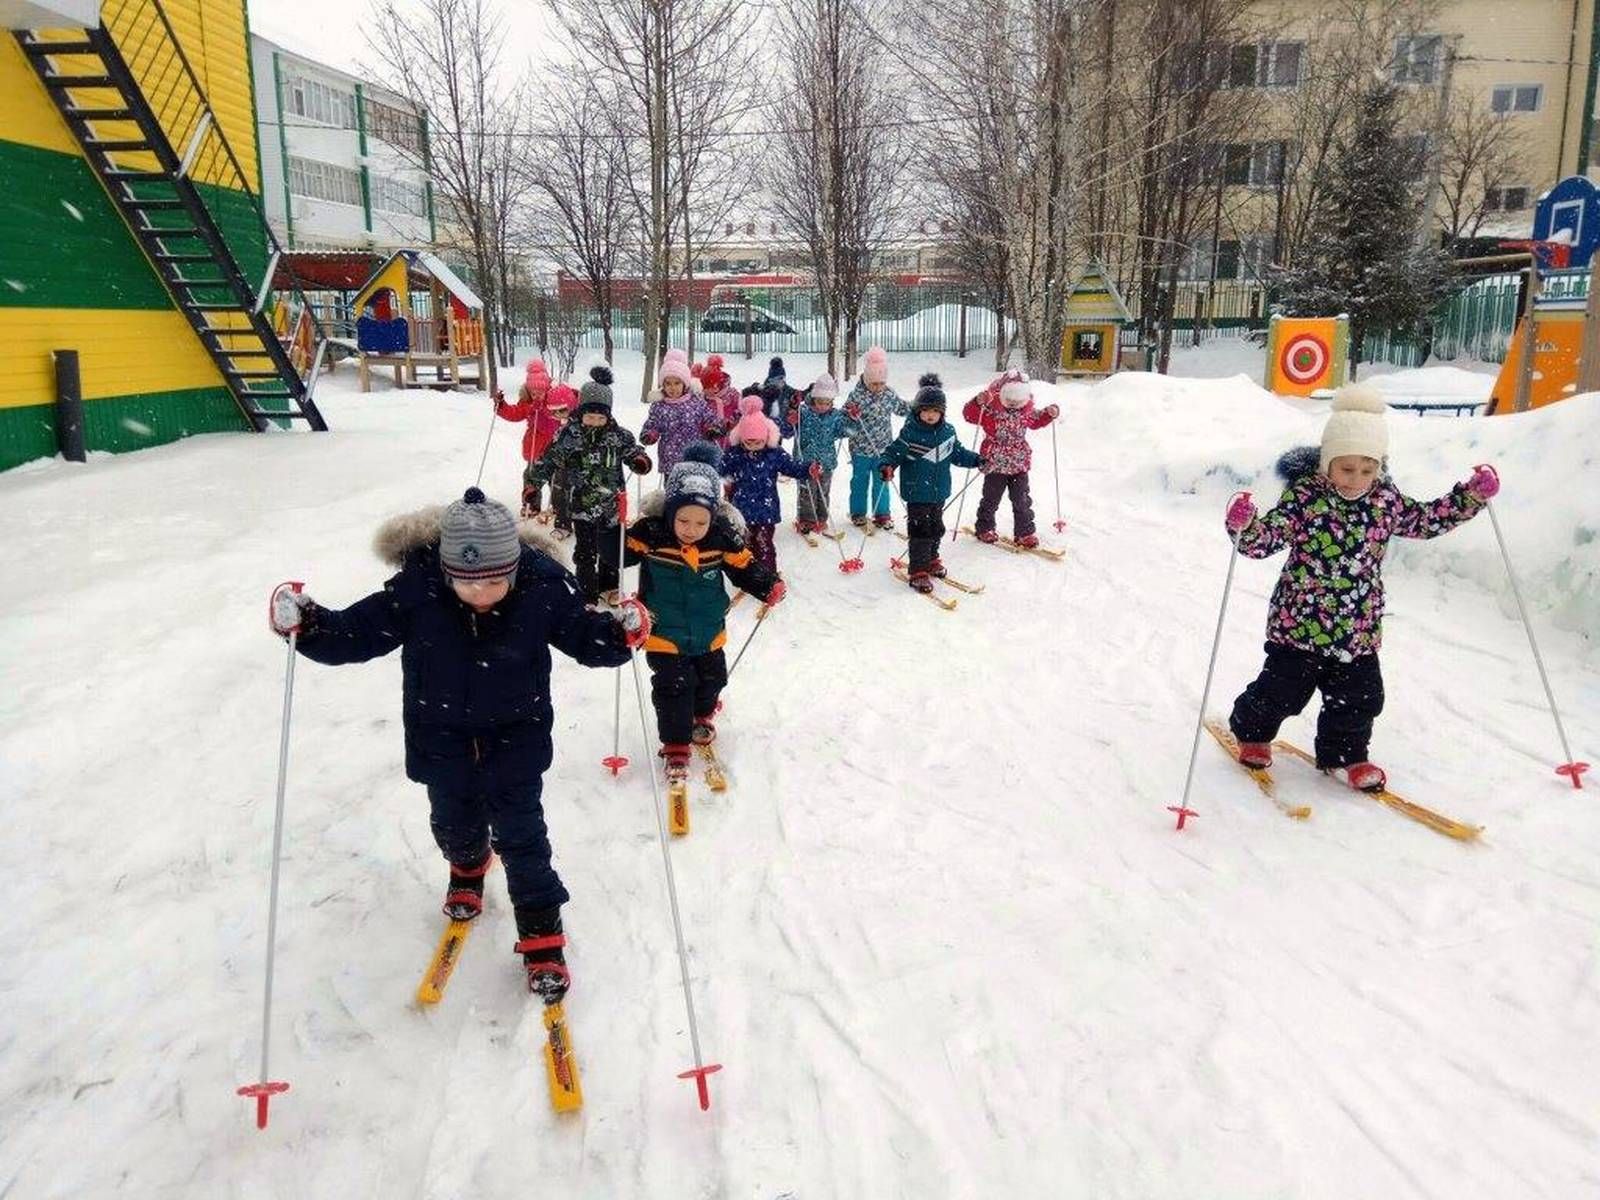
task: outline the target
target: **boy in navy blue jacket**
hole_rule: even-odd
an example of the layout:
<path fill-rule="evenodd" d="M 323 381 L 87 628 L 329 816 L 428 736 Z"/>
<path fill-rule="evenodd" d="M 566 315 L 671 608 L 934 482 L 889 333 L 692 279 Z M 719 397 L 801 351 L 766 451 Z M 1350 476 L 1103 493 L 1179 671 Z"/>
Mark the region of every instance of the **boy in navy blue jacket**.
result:
<path fill-rule="evenodd" d="M 307 658 L 329 665 L 363 662 L 401 648 L 406 775 L 428 788 L 433 835 L 451 870 L 444 911 L 453 920 L 471 920 L 481 909 L 484 878 L 495 851 L 502 858 L 530 988 L 550 1003 L 560 1000 L 569 985 L 559 907 L 570 898 L 551 862 L 551 848 L 541 803 L 542 775 L 552 762 L 551 645 L 586 666 L 619 667 L 648 634 L 648 613 L 634 601 L 618 617 L 587 611 L 571 574 L 533 543 L 538 535 L 474 487 L 460 501 L 389 520 L 374 542 L 380 557 L 400 567 L 381 589 L 343 610 L 329 610 L 284 584 L 273 595 L 271 624 L 281 636 L 298 631 L 297 649 Z"/>

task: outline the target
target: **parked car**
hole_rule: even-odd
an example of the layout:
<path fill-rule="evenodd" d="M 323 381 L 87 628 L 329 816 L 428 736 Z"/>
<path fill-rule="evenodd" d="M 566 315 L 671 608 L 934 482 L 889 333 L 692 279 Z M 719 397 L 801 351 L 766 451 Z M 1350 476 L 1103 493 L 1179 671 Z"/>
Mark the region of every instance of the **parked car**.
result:
<path fill-rule="evenodd" d="M 746 327 L 745 307 L 741 304 L 715 304 L 708 307 L 703 315 L 700 327 L 701 332 L 743 333 Z M 751 332 L 758 334 L 794 334 L 795 330 L 792 325 L 765 309 L 752 305 L 749 310 Z"/>

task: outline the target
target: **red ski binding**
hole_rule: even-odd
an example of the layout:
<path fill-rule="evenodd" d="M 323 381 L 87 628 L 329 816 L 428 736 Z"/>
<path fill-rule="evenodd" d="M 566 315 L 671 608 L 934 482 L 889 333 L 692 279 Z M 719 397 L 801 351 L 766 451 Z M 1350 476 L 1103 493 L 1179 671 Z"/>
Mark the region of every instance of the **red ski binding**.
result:
<path fill-rule="evenodd" d="M 710 1105 L 710 1098 L 707 1077 L 712 1074 L 722 1069 L 721 1064 L 710 1064 L 705 1066 L 691 1069 L 679 1073 L 678 1078 L 683 1079 L 694 1079 L 696 1083 L 700 1110 L 708 1112 Z"/>
<path fill-rule="evenodd" d="M 258 1129 L 266 1129 L 268 1122 L 268 1108 L 270 1097 L 288 1091 L 290 1086 L 287 1082 L 275 1081 L 242 1086 L 237 1089 L 237 1095 L 256 1098 L 256 1122 Z"/>

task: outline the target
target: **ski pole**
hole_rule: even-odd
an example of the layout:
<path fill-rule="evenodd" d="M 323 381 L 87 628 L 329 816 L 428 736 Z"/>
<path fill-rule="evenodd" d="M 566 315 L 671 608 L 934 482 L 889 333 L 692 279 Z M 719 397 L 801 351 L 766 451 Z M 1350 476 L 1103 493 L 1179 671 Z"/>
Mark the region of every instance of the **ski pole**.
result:
<path fill-rule="evenodd" d="M 1231 585 L 1238 556 L 1238 536 L 1230 537 L 1230 554 L 1221 603 L 1192 743 L 1180 806 L 1168 806 L 1168 810 L 1177 814 L 1177 829 L 1183 829 L 1187 817 L 1199 815 L 1188 806 L 1201 735 L 1227 610 L 1231 591 Z M 1248 491 L 1234 494 L 1249 499 Z M 1233 501 L 1230 497 L 1230 508 Z"/>
<path fill-rule="evenodd" d="M 1554 769 L 1556 774 L 1569 778 L 1574 788 L 1582 788 L 1581 776 L 1589 769 L 1589 763 L 1576 761 L 1573 756 L 1529 615 L 1509 553 L 1506 541 L 1492 501 L 1485 502 L 1506 568 L 1509 580 L 1526 632 L 1564 755 L 1564 761 Z"/>
<path fill-rule="evenodd" d="M 1052 420 L 1050 424 L 1051 433 L 1053 474 L 1057 514 L 1057 518 L 1053 526 L 1056 532 L 1061 533 L 1067 525 L 1062 517 L 1062 510 L 1058 448 L 1056 432 L 1056 421 Z"/>
<path fill-rule="evenodd" d="M 236 1088 L 236 1094 L 256 1099 L 256 1122 L 258 1129 L 266 1129 L 268 1122 L 268 1108 L 271 1096 L 288 1091 L 290 1085 L 283 1081 L 271 1081 L 269 1072 L 272 992 L 275 966 L 275 946 L 290 726 L 295 664 L 300 627 L 298 623 L 290 630 L 287 641 L 287 656 L 278 771 L 274 830 L 271 865 L 262 1024 L 260 1072 L 258 1082 Z M 274 590 L 274 596 L 285 586 L 297 594 L 303 590 L 303 582 L 291 581 Z"/>
<path fill-rule="evenodd" d="M 669 905 L 673 925 L 694 1063 L 694 1067 L 678 1074 L 679 1079 L 693 1079 L 696 1084 L 700 1107 L 704 1111 L 710 1108 L 708 1076 L 722 1069 L 721 1063 L 705 1064 L 701 1050 L 678 900 L 669 846 L 668 834 L 656 772 L 652 766 L 650 773 L 653 804 L 662 854 Z M 645 714 L 645 703 L 637 656 L 635 652 L 630 655 L 644 743 L 647 747 L 650 741 Z"/>
<path fill-rule="evenodd" d="M 764 602 L 757 612 L 755 623 L 742 645 L 727 673 L 727 680 L 730 681 L 736 669 L 757 632 L 764 622 L 770 612 L 770 607 Z"/>
<path fill-rule="evenodd" d="M 957 540 L 961 527 L 962 516 L 964 512 L 964 496 L 972 481 L 974 468 L 969 467 L 964 485 L 952 500 L 959 501 L 956 521 L 951 530 L 950 539 L 952 543 Z M 972 422 L 975 432 L 973 436 L 974 446 L 978 443 L 978 432 L 982 432 L 978 422 Z M 947 501 L 941 511 L 941 516 L 948 508 L 951 501 Z"/>
<path fill-rule="evenodd" d="M 614 742 L 612 754 L 602 760 L 602 765 L 611 771 L 615 779 L 621 769 L 629 764 L 629 758 L 620 754 L 620 717 L 622 674 L 620 666 L 615 675 L 614 706 Z M 625 544 L 627 514 L 628 513 L 626 483 L 617 493 L 617 507 L 619 531 L 617 570 L 617 591 L 620 598 L 622 592 L 625 563 Z"/>
<path fill-rule="evenodd" d="M 966 482 L 961 489 L 944 504 L 942 511 L 947 511 L 948 507 L 962 497 L 974 481 L 973 472 L 977 468 L 968 468 L 968 477 Z M 961 507 L 958 507 L 957 526 L 961 519 Z"/>
<path fill-rule="evenodd" d="M 475 486 L 481 486 L 482 475 L 486 464 L 487 456 L 492 439 L 498 417 L 498 409 L 499 399 L 496 395 L 491 406 L 491 419 L 476 481 Z"/>

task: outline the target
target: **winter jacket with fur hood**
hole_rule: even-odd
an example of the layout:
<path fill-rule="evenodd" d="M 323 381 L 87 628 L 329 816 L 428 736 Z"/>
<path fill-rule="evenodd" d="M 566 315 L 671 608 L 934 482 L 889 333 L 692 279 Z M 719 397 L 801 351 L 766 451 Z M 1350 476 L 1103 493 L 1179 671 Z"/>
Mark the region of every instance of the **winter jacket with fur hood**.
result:
<path fill-rule="evenodd" d="M 1279 461 L 1278 472 L 1289 481 L 1276 506 L 1244 528 L 1236 539 L 1239 552 L 1250 558 L 1265 558 L 1286 548 L 1290 551 L 1270 602 L 1267 641 L 1347 661 L 1380 651 L 1384 597 L 1381 569 L 1390 538 L 1431 539 L 1478 515 L 1485 503 L 1460 483 L 1443 497 L 1424 502 L 1405 497 L 1385 473 L 1360 499 L 1345 500 L 1318 468 L 1318 448 L 1309 447 L 1287 453 Z"/>
<path fill-rule="evenodd" d="M 979 427 L 986 435 L 978 450 L 985 461 L 988 473 L 1011 475 L 1025 473 L 1031 469 L 1031 449 L 1027 437 L 1028 431 L 1043 428 L 1053 419 L 1034 408 L 1032 399 L 1016 409 L 1005 407 L 999 396 L 999 380 L 967 402 L 963 409 L 964 420 Z"/>
<path fill-rule="evenodd" d="M 611 616 L 587 611 L 571 574 L 543 549 L 540 536 L 529 522 L 518 526 L 524 544 L 512 588 L 500 605 L 481 615 L 460 601 L 441 570 L 438 553 L 442 509 L 435 507 L 391 519 L 380 528 L 374 543 L 380 558 L 400 568 L 382 589 L 339 611 L 317 606 L 309 622 L 313 630 L 296 643 L 304 657 L 329 665 L 362 662 L 401 649 L 403 721 L 407 776 L 421 784 L 459 790 L 468 786 L 476 767 L 490 770 L 499 786 L 536 783 L 552 761 L 551 646 L 588 667 L 615 667 L 630 657 L 620 625 Z"/>

